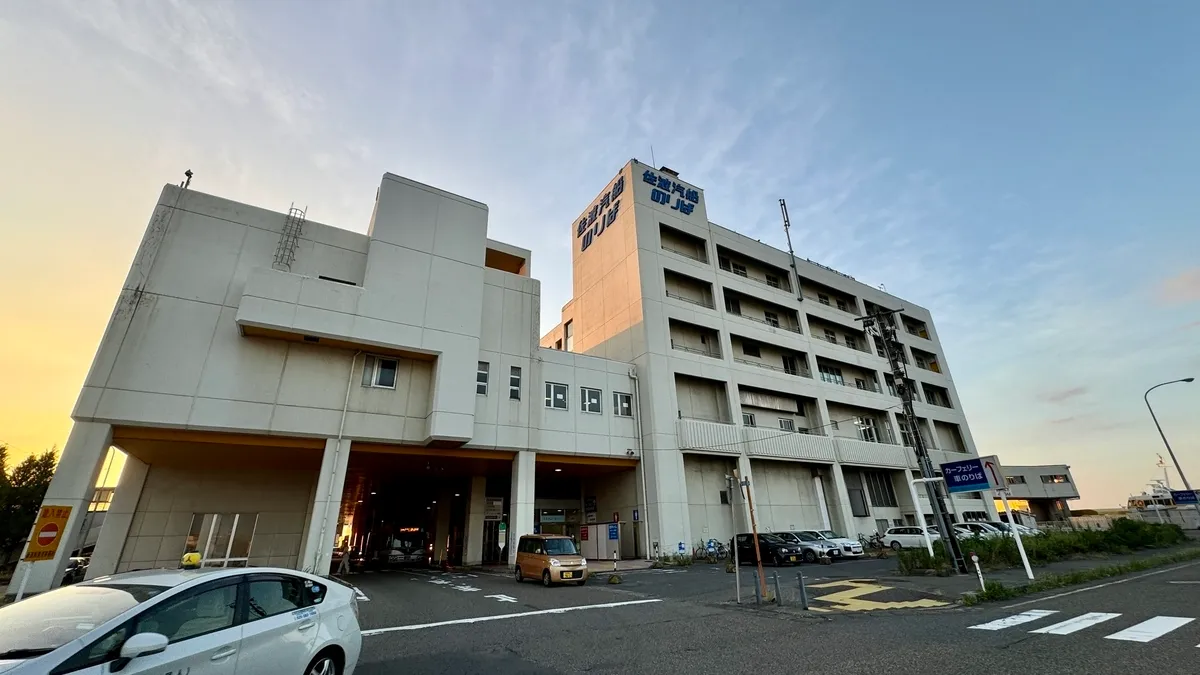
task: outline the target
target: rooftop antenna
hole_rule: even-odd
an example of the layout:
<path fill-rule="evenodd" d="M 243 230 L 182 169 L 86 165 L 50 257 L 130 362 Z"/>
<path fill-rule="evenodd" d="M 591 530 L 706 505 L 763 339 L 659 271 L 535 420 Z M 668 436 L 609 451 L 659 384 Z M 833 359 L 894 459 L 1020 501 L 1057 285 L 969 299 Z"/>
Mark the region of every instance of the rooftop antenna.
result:
<path fill-rule="evenodd" d="M 787 244 L 791 262 L 791 266 L 796 280 L 796 293 L 798 301 L 803 302 L 802 290 L 800 284 L 800 277 L 795 256 L 790 238 L 790 222 L 785 200 L 781 198 L 779 201 L 780 205 Z"/>
<path fill-rule="evenodd" d="M 184 172 L 186 180 L 180 184 L 183 189 L 187 189 L 190 185 L 190 182 L 193 176 L 193 172 L 189 169 Z"/>
<path fill-rule="evenodd" d="M 651 157 L 652 159 L 651 166 L 657 167 L 658 166 L 656 162 L 654 154 L 653 146 L 654 145 L 650 144 Z"/>

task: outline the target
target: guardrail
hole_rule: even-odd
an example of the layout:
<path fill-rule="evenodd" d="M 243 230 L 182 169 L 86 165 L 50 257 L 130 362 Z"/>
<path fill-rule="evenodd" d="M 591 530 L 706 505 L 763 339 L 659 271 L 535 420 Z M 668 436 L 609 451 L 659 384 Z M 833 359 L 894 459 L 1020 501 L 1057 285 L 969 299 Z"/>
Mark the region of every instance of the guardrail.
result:
<path fill-rule="evenodd" d="M 795 376 L 812 378 L 811 371 L 807 368 L 803 367 L 796 369 L 790 369 L 780 366 L 735 357 L 734 361 L 742 364 L 756 366 L 762 368 L 786 373 Z"/>
<path fill-rule="evenodd" d="M 665 293 L 667 297 L 686 302 L 696 305 L 711 309 L 714 309 L 714 304 L 708 301 L 693 299 L 672 292 L 668 290 Z"/>

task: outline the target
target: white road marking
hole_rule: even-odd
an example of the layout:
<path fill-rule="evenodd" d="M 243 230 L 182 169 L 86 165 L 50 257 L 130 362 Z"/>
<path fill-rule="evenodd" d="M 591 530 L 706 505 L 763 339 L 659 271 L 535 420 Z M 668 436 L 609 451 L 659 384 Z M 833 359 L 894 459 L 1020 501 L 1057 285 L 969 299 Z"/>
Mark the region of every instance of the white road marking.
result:
<path fill-rule="evenodd" d="M 359 601 L 369 601 L 369 597 L 367 597 L 357 586 L 352 586 L 353 590 L 356 595 L 356 599 Z"/>
<path fill-rule="evenodd" d="M 1037 629 L 1029 632 L 1040 634 L 1067 635 L 1100 623 L 1119 617 L 1120 613 L 1112 613 L 1090 612 L 1053 625 Z"/>
<path fill-rule="evenodd" d="M 484 596 L 487 598 L 492 598 L 496 599 L 501 602 L 510 602 L 515 603 L 519 601 L 514 597 L 502 594 L 495 594 L 493 595 Z"/>
<path fill-rule="evenodd" d="M 1140 642 L 1148 642 L 1193 621 L 1194 618 L 1158 616 L 1114 634 L 1108 636 L 1104 639 Z"/>
<path fill-rule="evenodd" d="M 465 585 L 450 586 L 454 589 L 465 592 L 474 592 L 479 591 L 482 589 L 463 584 Z"/>
<path fill-rule="evenodd" d="M 450 585 L 454 582 L 448 580 L 442 579 L 429 579 L 429 583 L 441 585 Z"/>
<path fill-rule="evenodd" d="M 987 630 L 1000 630 L 1025 623 L 1031 622 L 1053 614 L 1057 613 L 1057 610 L 1030 610 L 1025 612 L 995 620 L 990 622 L 969 627 L 970 629 Z"/>
<path fill-rule="evenodd" d="M 1200 584 L 1200 581 L 1177 581 L 1173 580 L 1167 582 L 1170 584 Z"/>
<path fill-rule="evenodd" d="M 366 630 L 361 632 L 363 636 L 370 636 L 399 631 L 408 631 L 452 625 L 469 624 L 549 614 L 561 614 L 567 612 L 627 606 L 662 602 L 662 599 L 645 599 L 639 600 L 559 608 L 489 616 L 485 616 L 423 624 L 410 625 Z"/>
<path fill-rule="evenodd" d="M 1005 606 L 1004 609 L 1010 609 L 1035 604 L 1041 603 L 1058 598 L 1120 584 L 1147 577 L 1195 566 L 1200 565 L 1200 561 L 1198 561 L 1134 576 L 1120 579 L 1115 581 L 1103 583 L 1058 594 Z"/>

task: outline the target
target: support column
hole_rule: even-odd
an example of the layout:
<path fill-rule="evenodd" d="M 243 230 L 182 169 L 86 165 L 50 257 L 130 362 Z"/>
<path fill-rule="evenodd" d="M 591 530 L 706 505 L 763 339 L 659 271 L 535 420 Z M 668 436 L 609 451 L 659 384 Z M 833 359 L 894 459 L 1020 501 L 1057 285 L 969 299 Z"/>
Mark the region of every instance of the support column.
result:
<path fill-rule="evenodd" d="M 54 559 L 32 563 L 20 562 L 17 566 L 8 593 L 15 594 L 24 575 L 28 573 L 25 594 L 45 592 L 59 586 L 71 553 L 77 546 L 83 534 L 81 528 L 93 496 L 103 462 L 111 445 L 112 427 L 107 424 L 87 422 L 75 422 L 53 477 L 42 502 L 42 507 L 55 506 L 71 506 L 71 512 L 63 531 Z M 28 546 L 22 547 L 21 558 L 25 556 Z"/>
<path fill-rule="evenodd" d="M 453 492 L 443 489 L 438 495 L 436 506 L 436 526 L 434 534 L 435 539 L 433 560 L 441 564 L 447 562 L 452 523 L 452 506 Z"/>
<path fill-rule="evenodd" d="M 465 549 L 463 561 L 464 565 L 478 565 L 483 563 L 483 542 L 485 523 L 484 518 L 486 507 L 486 490 L 487 480 L 486 476 L 474 476 L 471 483 L 466 520 Z"/>
<path fill-rule="evenodd" d="M 831 466 L 831 473 L 833 478 L 835 511 L 840 521 L 839 526 L 843 536 L 853 539 L 857 537 L 858 533 L 854 525 L 854 519 L 850 506 L 847 487 L 844 477 L 843 470 L 840 464 L 836 463 Z"/>
<path fill-rule="evenodd" d="M 822 529 L 833 529 L 831 523 L 830 514 L 826 498 L 822 475 L 814 474 L 813 479 L 815 492 L 822 520 Z"/>
<path fill-rule="evenodd" d="M 534 526 L 536 453 L 532 451 L 519 451 L 513 461 L 511 487 L 508 514 L 507 549 L 509 566 L 515 564 L 518 541 L 523 534 L 533 534 Z"/>
<path fill-rule="evenodd" d="M 300 564 L 300 569 L 317 574 L 329 573 L 344 488 L 345 475 L 351 448 L 351 440 L 327 439 L 317 484 L 312 513 L 304 539 Z"/>
<path fill-rule="evenodd" d="M 85 576 L 85 580 L 116 573 L 121 553 L 128 538 L 130 526 L 150 467 L 131 455 L 126 455 L 124 465 L 109 508 L 107 512 Z"/>
<path fill-rule="evenodd" d="M 755 504 L 755 513 L 756 519 L 761 512 L 755 485 L 755 480 L 751 473 L 751 464 L 749 458 L 743 454 L 738 456 L 738 471 L 741 479 L 750 479 L 748 491 Z M 734 525 L 738 533 L 748 533 L 752 531 L 749 502 L 746 497 L 746 489 L 739 489 L 739 496 L 742 506 L 741 510 L 742 522 Z M 759 532 L 765 532 L 760 517 L 759 520 Z"/>

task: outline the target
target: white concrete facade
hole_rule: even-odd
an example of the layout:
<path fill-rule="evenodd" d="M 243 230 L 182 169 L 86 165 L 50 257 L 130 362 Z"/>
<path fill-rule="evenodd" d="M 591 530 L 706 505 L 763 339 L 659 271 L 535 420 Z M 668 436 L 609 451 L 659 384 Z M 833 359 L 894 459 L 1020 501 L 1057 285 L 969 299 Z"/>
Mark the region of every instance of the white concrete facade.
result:
<path fill-rule="evenodd" d="M 108 446 L 118 446 L 130 456 L 97 544 L 88 575 L 173 564 L 186 546 L 224 547 L 221 564 L 278 564 L 323 571 L 356 504 L 350 483 L 356 456 L 415 457 L 433 462 L 448 458 L 476 467 L 463 488 L 462 562 L 480 562 L 489 501 L 503 491 L 508 542 L 539 527 L 541 509 L 591 509 L 626 524 L 621 549 L 628 555 L 670 551 L 746 529 L 749 514 L 739 494 L 721 496 L 727 471 L 751 477 L 760 529 L 832 527 L 852 536 L 929 510 L 911 503 L 903 477 L 916 465 L 896 420 L 897 399 L 889 394 L 879 359 L 854 320 L 870 303 L 896 307 L 901 301 L 814 263 L 799 261 L 799 286 L 785 254 L 707 221 L 702 190 L 632 160 L 570 229 L 574 247 L 574 296 L 558 329 L 539 339 L 540 284 L 531 277 L 531 252 L 487 238 L 487 206 L 389 173 L 382 179 L 368 233 L 363 235 L 174 186 L 164 187 L 72 414 L 75 424 L 45 502 L 85 510 Z M 928 312 L 904 302 L 907 332 L 901 331 L 917 386 L 935 387 L 917 406 L 922 434 L 945 462 L 976 452 Z M 79 535 L 72 519 L 55 561 L 33 565 L 29 591 L 55 586 Z M 539 495 L 537 485 L 564 468 L 580 468 L 580 495 Z M 448 489 L 430 518 L 438 522 L 436 556 L 449 556 L 455 540 L 442 531 L 454 516 Z M 958 512 L 990 513 L 990 500 L 955 500 Z M 667 178 L 668 190 L 655 193 L 642 175 Z"/>

